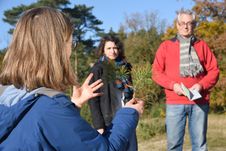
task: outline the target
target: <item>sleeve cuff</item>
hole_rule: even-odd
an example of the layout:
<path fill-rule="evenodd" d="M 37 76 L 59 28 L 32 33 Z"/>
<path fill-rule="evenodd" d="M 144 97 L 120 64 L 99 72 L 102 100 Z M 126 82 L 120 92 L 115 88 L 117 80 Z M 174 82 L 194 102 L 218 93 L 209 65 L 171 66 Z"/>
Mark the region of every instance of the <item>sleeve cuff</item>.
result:
<path fill-rule="evenodd" d="M 173 87 L 176 82 L 174 81 L 172 81 L 169 86 L 170 89 L 173 90 Z"/>

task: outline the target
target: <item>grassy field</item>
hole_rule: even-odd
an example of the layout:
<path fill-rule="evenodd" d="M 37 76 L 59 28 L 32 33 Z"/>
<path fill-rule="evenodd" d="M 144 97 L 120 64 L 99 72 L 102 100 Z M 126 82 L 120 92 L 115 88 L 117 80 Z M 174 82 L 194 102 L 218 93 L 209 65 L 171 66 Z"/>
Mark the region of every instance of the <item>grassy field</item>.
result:
<path fill-rule="evenodd" d="M 211 114 L 209 115 L 208 126 L 208 132 L 207 136 L 208 146 L 209 151 L 226 151 L 226 115 L 221 115 Z M 157 135 L 147 140 L 143 140 L 139 138 L 139 132 L 138 135 L 138 139 L 139 151 L 166 151 L 166 139 L 165 134 Z M 184 143 L 184 151 L 191 151 L 191 147 L 189 137 L 188 131 L 186 128 L 186 133 Z M 142 122 L 148 123 L 147 119 L 143 119 L 143 122 L 141 119 L 141 123 Z"/>

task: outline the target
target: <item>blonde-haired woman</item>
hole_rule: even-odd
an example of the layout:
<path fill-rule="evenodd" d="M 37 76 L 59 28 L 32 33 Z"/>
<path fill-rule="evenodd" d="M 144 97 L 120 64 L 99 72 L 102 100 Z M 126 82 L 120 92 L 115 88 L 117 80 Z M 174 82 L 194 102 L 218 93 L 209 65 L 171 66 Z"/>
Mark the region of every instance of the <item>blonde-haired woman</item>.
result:
<path fill-rule="evenodd" d="M 79 108 L 91 98 L 102 95 L 94 92 L 103 85 L 100 79 L 89 85 L 92 74 L 88 76 L 83 85 L 79 87 L 76 81 L 76 77 L 72 71 L 69 58 L 71 53 L 72 37 L 73 29 L 69 19 L 62 13 L 54 9 L 47 7 L 42 7 L 29 10 L 24 13 L 19 20 L 15 28 L 12 41 L 4 58 L 2 72 L 0 75 L 0 134 L 0 150 L 6 151 L 17 150 L 61 150 L 65 151 L 74 150 L 122 150 L 124 146 L 127 142 L 126 138 L 130 137 L 130 131 L 134 131 L 138 120 L 138 113 L 143 113 L 143 102 L 139 100 L 132 100 L 126 104 L 126 108 L 121 109 L 117 114 L 110 132 L 108 132 L 104 135 L 101 135 L 89 125 L 86 121 L 82 119 L 79 113 Z M 71 99 L 66 96 L 64 92 L 68 86 L 74 86 L 74 91 Z M 124 130 L 117 132 L 119 128 Z"/>

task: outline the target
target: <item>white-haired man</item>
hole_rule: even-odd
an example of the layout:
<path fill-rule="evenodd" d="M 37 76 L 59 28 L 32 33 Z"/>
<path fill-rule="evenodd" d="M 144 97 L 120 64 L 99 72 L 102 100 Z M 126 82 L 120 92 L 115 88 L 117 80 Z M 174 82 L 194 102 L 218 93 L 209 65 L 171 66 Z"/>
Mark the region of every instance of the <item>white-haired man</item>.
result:
<path fill-rule="evenodd" d="M 166 120 L 167 142 L 167 151 L 182 151 L 186 124 L 186 120 L 188 117 L 188 123 L 189 131 L 192 147 L 192 151 L 207 151 L 207 143 L 206 139 L 209 104 L 209 89 L 215 85 L 219 76 L 219 71 L 216 58 L 206 43 L 202 40 L 196 38 L 193 33 L 196 25 L 195 19 L 195 15 L 192 11 L 181 9 L 177 15 L 177 20 L 176 24 L 178 32 L 175 38 L 163 42 L 157 50 L 154 62 L 152 68 L 152 79 L 165 89 L 166 99 Z M 189 99 L 184 95 L 186 94 L 181 83 L 192 91 L 198 91 L 202 97 L 195 100 Z"/>

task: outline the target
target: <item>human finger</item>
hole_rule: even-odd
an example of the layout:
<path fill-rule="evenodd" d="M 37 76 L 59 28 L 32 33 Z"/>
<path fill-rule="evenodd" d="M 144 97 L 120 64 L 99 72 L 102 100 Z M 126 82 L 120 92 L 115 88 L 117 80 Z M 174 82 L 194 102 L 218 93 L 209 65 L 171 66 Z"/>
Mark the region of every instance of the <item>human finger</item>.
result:
<path fill-rule="evenodd" d="M 144 109 L 145 102 L 143 100 L 139 99 L 138 99 L 136 101 L 139 106 L 140 106 L 143 111 Z"/>
<path fill-rule="evenodd" d="M 136 109 L 138 112 L 140 116 L 144 111 L 144 105 L 141 103 L 137 103 L 136 105 L 135 103 Z"/>
<path fill-rule="evenodd" d="M 131 105 L 136 103 L 136 99 L 134 98 L 133 98 L 126 103 L 127 104 L 128 102 L 128 105 Z"/>
<path fill-rule="evenodd" d="M 96 97 L 103 95 L 103 93 L 93 93 L 93 97 L 92 95 L 93 98 Z"/>
<path fill-rule="evenodd" d="M 97 85 L 99 85 L 102 81 L 102 79 L 99 79 L 97 80 L 91 84 L 90 85 L 91 88 L 93 88 Z"/>
<path fill-rule="evenodd" d="M 93 76 L 93 73 L 90 73 L 86 79 L 84 83 L 86 85 L 88 85 Z"/>
<path fill-rule="evenodd" d="M 102 82 L 100 83 L 94 87 L 92 88 L 93 92 L 94 92 L 103 86 L 104 84 Z"/>

